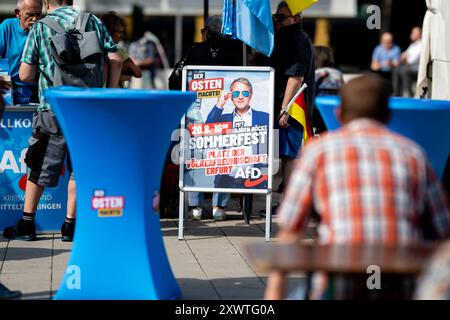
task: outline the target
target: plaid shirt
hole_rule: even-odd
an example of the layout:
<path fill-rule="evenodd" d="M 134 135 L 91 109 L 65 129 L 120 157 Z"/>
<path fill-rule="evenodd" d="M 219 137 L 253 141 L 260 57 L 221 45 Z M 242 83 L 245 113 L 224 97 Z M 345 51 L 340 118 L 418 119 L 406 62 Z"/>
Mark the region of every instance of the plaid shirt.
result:
<path fill-rule="evenodd" d="M 36 23 L 30 31 L 22 56 L 22 62 L 32 65 L 36 65 L 40 74 L 39 81 L 39 94 L 40 104 L 38 111 L 50 110 L 50 105 L 46 103 L 43 93 L 45 89 L 51 87 L 47 80 L 42 74 L 43 71 L 50 79 L 54 76 L 55 62 L 51 54 L 51 48 L 50 35 L 57 33 L 42 23 Z M 99 41 L 100 47 L 102 47 L 105 53 L 119 51 L 107 30 L 98 18 L 94 16 L 94 19 L 89 19 L 87 26 L 87 31 L 95 30 Z M 56 9 L 48 14 L 61 24 L 65 29 L 65 26 L 73 25 L 76 17 L 80 13 L 72 7 L 68 6 L 64 6 Z M 103 65 L 100 65 L 101 73 L 103 76 Z"/>
<path fill-rule="evenodd" d="M 367 243 L 380 242 L 391 245 L 422 240 L 422 217 L 426 207 L 430 209 L 432 225 L 439 237 L 450 236 L 450 215 L 442 189 L 421 148 L 414 143 L 390 131 L 378 122 L 367 119 L 359 119 L 350 123 L 338 131 L 306 145 L 292 175 L 283 201 L 279 210 L 279 223 L 283 229 L 294 231 L 304 230 L 310 213 L 313 209 L 322 217 L 318 230 L 320 243 Z"/>

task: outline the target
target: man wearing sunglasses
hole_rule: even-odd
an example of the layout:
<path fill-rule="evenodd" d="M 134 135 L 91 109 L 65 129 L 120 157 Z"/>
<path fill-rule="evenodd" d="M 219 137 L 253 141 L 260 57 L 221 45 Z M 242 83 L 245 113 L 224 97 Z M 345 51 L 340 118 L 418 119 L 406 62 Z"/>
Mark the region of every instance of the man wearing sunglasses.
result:
<path fill-rule="evenodd" d="M 269 121 L 269 117 L 268 113 L 253 109 L 250 105 L 253 93 L 253 87 L 249 80 L 245 78 L 238 78 L 231 83 L 229 92 L 224 92 L 210 113 L 207 118 L 206 123 L 221 122 L 233 122 L 233 128 L 245 127 L 259 125 L 268 125 Z M 223 114 L 224 106 L 230 99 L 235 107 L 234 111 L 231 113 Z"/>

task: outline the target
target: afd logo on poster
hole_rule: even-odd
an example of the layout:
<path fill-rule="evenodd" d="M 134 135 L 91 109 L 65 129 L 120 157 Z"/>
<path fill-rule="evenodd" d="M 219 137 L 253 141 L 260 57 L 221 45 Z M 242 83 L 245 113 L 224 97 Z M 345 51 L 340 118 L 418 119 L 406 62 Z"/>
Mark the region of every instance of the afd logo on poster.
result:
<path fill-rule="evenodd" d="M 27 150 L 27 148 L 25 148 L 21 150 L 19 158 L 18 156 L 17 158 L 12 150 L 6 150 L 2 153 L 0 153 L 1 158 L 0 161 L 0 174 L 6 172 L 11 172 L 17 174 L 23 173 L 21 174 L 23 174 L 27 172 L 27 167 L 25 163 L 25 157 Z"/>

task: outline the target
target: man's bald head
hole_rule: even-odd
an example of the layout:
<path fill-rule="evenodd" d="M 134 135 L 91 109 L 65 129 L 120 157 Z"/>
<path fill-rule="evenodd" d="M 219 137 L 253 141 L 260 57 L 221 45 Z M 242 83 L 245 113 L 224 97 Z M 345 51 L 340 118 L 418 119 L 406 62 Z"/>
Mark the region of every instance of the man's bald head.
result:
<path fill-rule="evenodd" d="M 342 87 L 340 95 L 341 95 L 341 112 L 340 117 L 343 124 L 345 124 L 353 120 L 361 118 L 368 118 L 379 121 L 383 123 L 387 123 L 390 115 L 388 104 L 388 100 L 392 92 L 392 88 L 389 81 L 376 75 L 365 75 L 350 81 Z"/>

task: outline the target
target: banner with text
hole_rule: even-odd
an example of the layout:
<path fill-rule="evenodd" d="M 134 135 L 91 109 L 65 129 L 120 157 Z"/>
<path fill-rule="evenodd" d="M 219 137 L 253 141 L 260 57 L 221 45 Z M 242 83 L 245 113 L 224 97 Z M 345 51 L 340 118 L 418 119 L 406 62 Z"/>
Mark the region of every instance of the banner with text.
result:
<path fill-rule="evenodd" d="M 4 228 L 17 222 L 22 216 L 24 200 L 24 194 L 27 178 L 27 167 L 24 161 L 28 145 L 28 141 L 32 132 L 32 111 L 13 111 L 6 109 L 2 119 L 0 119 L 0 233 Z M 36 218 L 37 229 L 43 231 L 59 230 L 63 221 L 66 210 L 68 174 L 67 170 L 62 171 L 58 187 L 45 189 L 40 201 Z"/>

